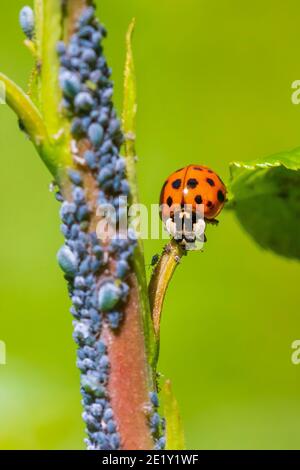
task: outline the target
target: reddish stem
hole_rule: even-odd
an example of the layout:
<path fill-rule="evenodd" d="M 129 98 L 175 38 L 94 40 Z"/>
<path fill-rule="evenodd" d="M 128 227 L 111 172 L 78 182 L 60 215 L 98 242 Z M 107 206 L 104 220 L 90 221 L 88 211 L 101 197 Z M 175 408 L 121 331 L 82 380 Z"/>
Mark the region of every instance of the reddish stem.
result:
<path fill-rule="evenodd" d="M 154 443 L 148 423 L 149 404 L 149 392 L 153 390 L 151 370 L 147 358 L 142 312 L 142 308 L 140 304 L 139 287 L 136 273 L 133 270 L 129 277 L 130 292 L 128 300 L 123 310 L 124 320 L 118 332 L 114 333 L 108 326 L 104 325 L 101 334 L 103 340 L 107 346 L 110 365 L 110 371 L 108 387 L 109 396 L 115 419 L 121 439 L 121 450 L 146 450 L 153 449 Z M 93 215 L 90 222 L 89 232 L 95 232 L 99 219 L 96 215 L 98 190 L 95 179 L 85 168 L 78 167 L 77 169 L 82 172 L 87 201 Z M 92 2 L 85 0 L 68 0 L 68 13 L 65 26 L 67 38 L 73 33 L 75 23 L 83 8 Z M 105 272 L 99 276 L 98 285 L 106 278 L 111 276 L 114 271 L 114 259 L 110 254 L 109 267 L 109 272 Z M 81 156 L 87 148 L 88 141 L 77 142 Z M 62 191 L 66 196 L 70 194 L 67 181 Z"/>
<path fill-rule="evenodd" d="M 135 275 L 131 273 L 130 280 L 131 289 L 129 299 L 124 312 L 124 320 L 119 333 L 115 334 L 107 327 L 104 328 L 103 337 L 108 347 L 108 352 L 111 366 L 108 386 L 109 394 L 115 418 L 121 437 L 121 443 L 122 449 L 131 450 L 145 450 L 153 448 L 153 441 L 147 420 L 149 403 L 149 378 L 142 321 L 138 297 L 138 287 Z"/>

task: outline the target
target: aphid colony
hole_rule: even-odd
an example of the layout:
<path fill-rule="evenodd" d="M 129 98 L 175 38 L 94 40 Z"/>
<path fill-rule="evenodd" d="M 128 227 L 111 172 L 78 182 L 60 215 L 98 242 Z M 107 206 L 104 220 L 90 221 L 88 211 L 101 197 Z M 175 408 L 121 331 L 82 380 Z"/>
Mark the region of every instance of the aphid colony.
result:
<path fill-rule="evenodd" d="M 129 295 L 129 286 L 126 281 L 130 268 L 130 263 L 136 244 L 136 240 L 132 232 L 125 238 L 115 238 L 104 246 L 99 243 L 96 233 L 89 230 L 91 215 L 83 184 L 83 172 L 89 172 L 98 184 L 98 205 L 103 206 L 111 204 L 115 207 L 118 218 L 123 207 L 119 207 L 119 197 L 128 195 L 130 190 L 125 173 L 125 161 L 120 155 L 120 147 L 123 141 L 121 126 L 112 104 L 113 86 L 110 80 L 111 72 L 102 53 L 101 41 L 106 35 L 106 31 L 95 17 L 95 9 L 89 6 L 83 12 L 78 21 L 77 29 L 67 44 L 59 41 L 57 48 L 61 66 L 59 80 L 63 95 L 61 110 L 71 119 L 72 149 L 73 156 L 78 168 L 70 170 L 68 174 L 72 187 L 72 199 L 65 202 L 60 192 L 55 195 L 62 204 L 60 213 L 62 222 L 61 230 L 65 238 L 65 243 L 58 253 L 58 261 L 68 282 L 70 296 L 72 300 L 71 312 L 74 318 L 74 338 L 78 346 L 77 365 L 81 372 L 81 389 L 84 409 L 83 418 L 86 424 L 88 437 L 87 442 L 88 449 L 99 450 L 108 450 L 119 449 L 121 445 L 107 391 L 107 386 L 110 366 L 106 346 L 101 339 L 101 326 L 105 320 L 114 331 L 121 327 L 124 306 Z M 153 411 L 149 419 L 149 425 L 155 439 L 157 448 L 163 448 L 165 439 L 160 437 L 163 423 L 157 412 L 158 403 L 149 397 Z M 34 16 L 30 7 L 24 7 L 20 14 L 20 22 L 23 30 L 29 39 L 34 38 Z M 115 271 L 98 286 L 99 276 L 106 270 L 110 259 L 114 259 Z M 82 156 L 76 148 L 79 141 L 83 142 L 86 149 Z M 79 170 L 81 164 L 84 171 Z"/>
<path fill-rule="evenodd" d="M 105 248 L 100 245 L 95 232 L 89 234 L 90 210 L 86 200 L 81 173 L 72 169 L 68 175 L 73 186 L 72 202 L 63 202 L 61 210 L 62 228 L 66 243 L 58 254 L 58 260 L 67 277 L 72 304 L 71 312 L 74 317 L 74 338 L 79 347 L 77 365 L 81 372 L 81 387 L 84 409 L 83 418 L 86 424 L 88 436 L 87 444 L 89 449 L 119 449 L 121 445 L 107 391 L 109 364 L 106 346 L 100 338 L 101 324 L 105 319 L 113 329 L 119 328 L 122 318 L 122 306 L 126 301 L 129 289 L 125 279 L 129 270 L 129 261 L 135 246 L 131 240 L 113 240 L 110 246 Z M 112 203 L 117 199 L 125 180 L 125 163 L 119 156 L 119 149 L 122 139 L 120 124 L 116 117 L 111 101 L 112 93 L 112 85 L 109 79 L 110 72 L 102 55 L 101 40 L 107 33 L 95 18 L 93 8 L 87 8 L 79 19 L 78 30 L 71 38 L 67 47 L 62 41 L 56 46 L 60 59 L 60 83 L 63 93 L 62 110 L 71 118 L 71 132 L 74 138 L 73 153 L 77 158 L 76 142 L 86 138 L 86 150 L 83 155 L 84 163 L 101 187 L 98 198 L 98 204 Z M 117 269 L 121 261 L 125 267 L 120 278 L 116 275 L 98 287 L 97 279 L 106 266 L 110 255 L 115 256 Z"/>

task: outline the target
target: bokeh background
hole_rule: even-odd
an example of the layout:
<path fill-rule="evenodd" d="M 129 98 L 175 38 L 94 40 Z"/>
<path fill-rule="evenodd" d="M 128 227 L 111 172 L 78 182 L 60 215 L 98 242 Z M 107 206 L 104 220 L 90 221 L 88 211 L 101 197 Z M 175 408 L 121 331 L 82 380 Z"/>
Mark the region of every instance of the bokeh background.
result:
<path fill-rule="evenodd" d="M 255 0 L 251 2 L 204 0 L 98 0 L 99 15 L 110 31 L 105 51 L 114 72 L 116 106 L 121 110 L 124 55 L 124 36 L 130 19 L 135 15 L 137 22 L 134 45 L 138 82 L 139 103 L 138 126 L 139 179 L 142 202 L 156 203 L 163 180 L 172 171 L 192 162 L 210 165 L 228 181 L 228 163 L 233 160 L 255 158 L 298 146 L 300 142 L 300 107 L 291 104 L 291 83 L 300 77 L 299 0 Z M 188 449 L 251 448 L 300 448 L 300 367 L 291 363 L 291 343 L 300 337 L 299 288 L 300 265 L 261 250 L 240 227 L 232 213 L 222 213 L 219 228 L 210 228 L 205 253 L 191 253 L 178 269 L 167 296 L 163 319 L 160 370 L 165 377 L 171 378 L 180 405 Z M 0 206 L 1 212 L 0 249 L 0 339 L 7 344 L 7 366 L 0 366 L 0 449 L 83 449 L 84 428 L 81 419 L 79 376 L 75 366 L 75 352 L 66 286 L 55 259 L 56 253 L 63 240 L 59 232 L 58 206 L 48 188 L 50 177 L 31 145 L 17 129 L 16 118 L 6 105 L 0 107 Z M 25 87 L 32 61 L 22 44 L 23 37 L 18 26 L 18 13 L 23 4 L 21 0 L 2 0 L 0 23 L 0 69 Z M 146 241 L 147 263 L 162 247 L 162 241 Z"/>

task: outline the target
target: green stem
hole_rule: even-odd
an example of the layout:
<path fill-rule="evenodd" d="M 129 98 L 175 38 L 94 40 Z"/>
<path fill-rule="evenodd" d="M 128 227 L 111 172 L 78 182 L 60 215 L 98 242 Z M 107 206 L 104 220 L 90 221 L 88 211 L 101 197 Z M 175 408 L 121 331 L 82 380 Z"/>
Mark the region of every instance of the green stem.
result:
<path fill-rule="evenodd" d="M 179 263 L 182 257 L 187 252 L 174 240 L 173 240 L 165 246 L 164 250 L 159 262 L 155 268 L 149 284 L 149 291 L 150 305 L 152 313 L 152 317 L 157 343 L 159 343 L 162 308 L 168 286 Z"/>
<path fill-rule="evenodd" d="M 172 387 L 170 380 L 166 380 L 166 381 L 162 388 L 164 414 L 166 419 L 166 450 L 185 450 L 185 440 L 183 427 L 180 415 L 179 408 L 176 398 L 173 392 Z"/>
<path fill-rule="evenodd" d="M 57 154 L 54 151 L 49 139 L 46 127 L 41 114 L 28 95 L 25 94 L 23 90 L 7 77 L 4 74 L 0 73 L 0 81 L 5 84 L 6 102 L 17 115 L 25 128 L 26 132 L 30 138 L 44 162 L 54 176 L 57 174 L 58 162 Z"/>
<path fill-rule="evenodd" d="M 125 138 L 124 147 L 125 151 L 127 175 L 131 190 L 130 204 L 139 204 L 138 188 L 136 170 L 136 150 L 135 148 L 136 134 L 137 94 L 136 89 L 136 80 L 134 62 L 132 48 L 132 37 L 135 25 L 135 19 L 133 19 L 129 26 L 126 38 L 126 48 L 127 50 L 125 68 L 124 87 L 123 127 Z M 157 353 L 155 343 L 155 338 L 148 297 L 143 242 L 141 238 L 139 238 L 137 247 L 134 258 L 134 269 L 138 280 L 140 303 L 143 319 L 146 343 L 149 361 L 155 373 L 155 367 L 157 360 Z"/>

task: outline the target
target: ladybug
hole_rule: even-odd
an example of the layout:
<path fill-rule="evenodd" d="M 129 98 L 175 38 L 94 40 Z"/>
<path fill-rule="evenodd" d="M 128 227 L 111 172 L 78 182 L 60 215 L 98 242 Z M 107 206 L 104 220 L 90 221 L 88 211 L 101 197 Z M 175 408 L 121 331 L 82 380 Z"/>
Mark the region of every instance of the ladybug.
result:
<path fill-rule="evenodd" d="M 218 223 L 215 219 L 221 211 L 226 201 L 227 190 L 222 180 L 216 173 L 206 166 L 198 165 L 189 165 L 176 171 L 169 176 L 162 187 L 160 198 L 160 202 L 161 216 L 169 233 L 181 241 L 193 241 L 201 232 L 204 236 L 205 223 Z M 178 227 L 178 220 L 186 218 L 191 220 L 190 226 L 188 230 L 180 230 Z M 197 221 L 200 217 L 202 219 Z"/>

